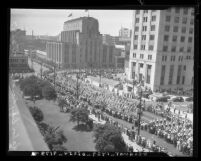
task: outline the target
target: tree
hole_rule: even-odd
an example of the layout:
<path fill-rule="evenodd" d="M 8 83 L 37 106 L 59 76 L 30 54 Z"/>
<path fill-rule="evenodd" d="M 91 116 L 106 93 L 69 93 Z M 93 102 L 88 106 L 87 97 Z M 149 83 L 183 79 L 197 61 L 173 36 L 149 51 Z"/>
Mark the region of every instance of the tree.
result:
<path fill-rule="evenodd" d="M 42 95 L 45 99 L 50 100 L 55 100 L 57 97 L 56 91 L 55 90 L 52 86 L 46 85 L 42 88 Z"/>
<path fill-rule="evenodd" d="M 63 111 L 63 108 L 66 104 L 66 100 L 62 98 L 59 98 L 58 101 L 58 105 L 60 108 L 60 112 Z"/>
<path fill-rule="evenodd" d="M 35 121 L 36 119 L 37 122 L 41 122 L 44 118 L 43 112 L 41 111 L 42 110 L 35 106 L 33 107 L 29 107 L 31 113 Z"/>
<path fill-rule="evenodd" d="M 98 151 L 107 151 L 105 150 L 120 152 L 126 152 L 127 150 L 126 145 L 122 137 L 121 132 L 119 129 L 114 126 L 110 124 L 106 124 L 104 125 L 96 125 L 98 126 L 94 129 L 94 133 L 96 146 L 95 146 Z"/>
<path fill-rule="evenodd" d="M 71 111 L 71 115 L 70 120 L 73 122 L 77 121 L 77 125 L 79 125 L 80 122 L 82 122 L 86 124 L 87 124 L 89 117 L 88 118 L 89 112 L 83 107 L 79 107 L 81 108 L 75 108 Z"/>
<path fill-rule="evenodd" d="M 50 149 L 51 150 L 55 150 L 56 148 L 58 152 L 59 150 L 57 149 L 62 149 L 66 148 L 61 145 L 67 141 L 67 139 L 63 133 L 63 130 L 59 130 L 59 126 L 57 127 L 56 128 L 49 125 L 45 123 L 40 123 L 39 126 L 39 128 L 41 132 L 44 137 L 45 141 L 48 145 L 48 146 Z"/>
<path fill-rule="evenodd" d="M 41 92 L 41 88 L 40 90 L 38 86 L 35 82 L 34 84 L 26 84 L 25 88 L 24 86 L 23 89 L 23 94 L 29 96 L 31 96 L 31 99 L 34 103 L 35 105 L 35 98 L 38 94 L 39 96 Z"/>

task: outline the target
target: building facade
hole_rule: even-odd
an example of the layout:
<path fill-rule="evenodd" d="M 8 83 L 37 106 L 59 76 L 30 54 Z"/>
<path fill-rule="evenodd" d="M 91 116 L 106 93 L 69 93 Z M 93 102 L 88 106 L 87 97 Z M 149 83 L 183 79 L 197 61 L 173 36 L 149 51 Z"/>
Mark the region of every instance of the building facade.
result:
<path fill-rule="evenodd" d="M 114 46 L 106 45 L 102 43 L 102 36 L 99 32 L 99 25 L 97 20 L 91 17 L 79 17 L 81 18 L 74 19 L 64 22 L 63 30 L 58 37 L 59 41 L 53 41 L 47 42 L 46 48 L 47 54 L 47 59 L 51 60 L 62 67 L 68 68 L 72 67 L 73 68 L 85 68 L 92 67 L 96 68 L 101 67 L 114 67 L 115 60 L 114 55 L 115 49 L 114 51 Z"/>
<path fill-rule="evenodd" d="M 130 80 L 136 79 L 139 80 L 144 80 L 146 86 L 151 88 L 154 91 L 162 89 L 171 90 L 178 89 L 189 89 L 193 88 L 194 70 L 194 10 L 191 8 L 171 8 L 167 10 L 137 10 L 133 11 L 132 35 L 131 40 L 131 47 L 129 61 L 129 70 L 127 70 L 127 78 Z"/>
<path fill-rule="evenodd" d="M 128 38 L 132 37 L 131 36 L 131 30 L 127 28 L 121 28 L 119 31 L 119 37 Z"/>
<path fill-rule="evenodd" d="M 115 42 L 113 36 L 107 34 L 103 34 L 102 36 L 102 40 L 103 44 L 110 45 L 115 45 Z"/>
<path fill-rule="evenodd" d="M 30 72 L 30 69 L 28 63 L 28 56 L 27 56 L 23 53 L 15 53 L 17 54 L 13 54 L 9 56 L 9 73 L 19 73 Z"/>

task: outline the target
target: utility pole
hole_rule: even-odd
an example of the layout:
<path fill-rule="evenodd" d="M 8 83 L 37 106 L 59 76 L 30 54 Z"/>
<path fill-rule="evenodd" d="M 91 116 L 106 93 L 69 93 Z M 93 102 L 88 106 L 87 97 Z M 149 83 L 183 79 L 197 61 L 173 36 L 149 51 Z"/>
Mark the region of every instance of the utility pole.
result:
<path fill-rule="evenodd" d="M 42 62 L 41 64 L 41 70 L 40 68 L 41 74 L 41 80 L 42 78 L 42 71 L 43 73 L 42 69 L 43 71 L 42 66 Z"/>

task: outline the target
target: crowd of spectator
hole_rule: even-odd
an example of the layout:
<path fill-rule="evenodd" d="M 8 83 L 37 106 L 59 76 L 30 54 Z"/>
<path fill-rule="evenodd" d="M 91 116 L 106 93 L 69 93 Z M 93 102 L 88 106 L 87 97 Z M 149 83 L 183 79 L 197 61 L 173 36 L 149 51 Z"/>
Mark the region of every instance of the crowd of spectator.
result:
<path fill-rule="evenodd" d="M 109 123 L 113 123 L 115 126 L 119 127 L 122 131 L 128 135 L 130 139 L 134 141 L 138 144 L 153 151 L 165 151 L 165 149 L 157 145 L 155 140 L 152 144 L 148 139 L 147 139 L 137 134 L 136 128 L 138 125 L 138 119 L 137 110 L 139 106 L 139 101 L 134 101 L 130 99 L 120 96 L 118 96 L 104 89 L 96 87 L 88 83 L 84 82 L 84 78 L 80 76 L 79 87 L 79 91 L 83 91 L 79 95 L 79 99 L 77 99 L 78 89 L 76 91 L 77 82 L 71 77 L 62 74 L 62 76 L 56 78 L 56 88 L 62 98 L 63 96 L 71 108 L 76 107 L 82 104 L 87 105 L 94 107 L 92 111 L 93 114 Z M 140 126 L 141 130 L 144 130 L 159 137 L 164 139 L 168 143 L 172 144 L 180 151 L 191 156 L 193 149 L 192 145 L 193 141 L 192 121 L 178 117 L 170 113 L 170 108 L 164 109 L 163 105 L 153 106 L 146 106 L 145 102 L 141 104 L 143 105 L 143 110 L 147 111 L 152 112 L 165 118 L 158 120 L 151 120 L 153 121 L 142 120 Z M 107 114 L 111 116 L 128 122 L 133 124 L 132 130 L 124 127 L 116 121 L 114 121 L 105 114 Z M 53 76 L 48 78 L 53 83 Z"/>

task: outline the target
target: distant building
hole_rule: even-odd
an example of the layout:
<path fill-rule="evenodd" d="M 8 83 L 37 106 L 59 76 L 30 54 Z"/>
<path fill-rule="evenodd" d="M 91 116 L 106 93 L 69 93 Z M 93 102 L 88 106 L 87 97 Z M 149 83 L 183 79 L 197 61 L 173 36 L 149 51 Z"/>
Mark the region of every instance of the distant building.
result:
<path fill-rule="evenodd" d="M 30 70 L 28 63 L 28 56 L 27 56 L 23 53 L 16 53 L 9 56 L 9 73 L 20 73 L 29 72 Z"/>
<path fill-rule="evenodd" d="M 126 57 L 125 45 L 115 45 L 115 51 L 116 49 L 115 58 L 115 67 L 118 68 L 124 69 L 125 67 L 125 55 Z"/>
<path fill-rule="evenodd" d="M 25 40 L 26 32 L 25 30 L 17 29 L 10 32 L 10 54 L 16 54 L 14 53 L 24 52 Z"/>
<path fill-rule="evenodd" d="M 131 38 L 131 30 L 127 28 L 121 28 L 119 31 L 119 37 L 124 38 Z"/>
<path fill-rule="evenodd" d="M 46 46 L 47 58 L 51 61 L 55 62 L 58 66 L 66 68 L 89 68 L 95 67 L 93 68 L 105 67 L 103 68 L 114 67 L 115 62 L 114 57 L 115 53 L 114 46 L 104 45 L 102 42 L 102 36 L 99 32 L 99 25 L 97 20 L 91 17 L 79 17 L 81 18 L 74 19 L 64 22 L 63 30 L 58 37 L 58 41 L 51 41 L 47 42 Z"/>
<path fill-rule="evenodd" d="M 115 42 L 113 36 L 107 34 L 103 34 L 102 37 L 103 44 L 110 45 L 115 45 Z"/>
<path fill-rule="evenodd" d="M 155 91 L 161 89 L 172 90 L 180 88 L 184 89 L 188 89 L 193 88 L 194 72 L 194 12 L 193 8 L 171 8 L 167 10 L 137 10 L 133 11 L 133 23 L 132 30 L 131 47 L 129 61 L 129 69 L 127 72 L 127 76 L 129 80 L 135 79 L 140 80 L 145 79 L 145 85 L 149 87 Z"/>

